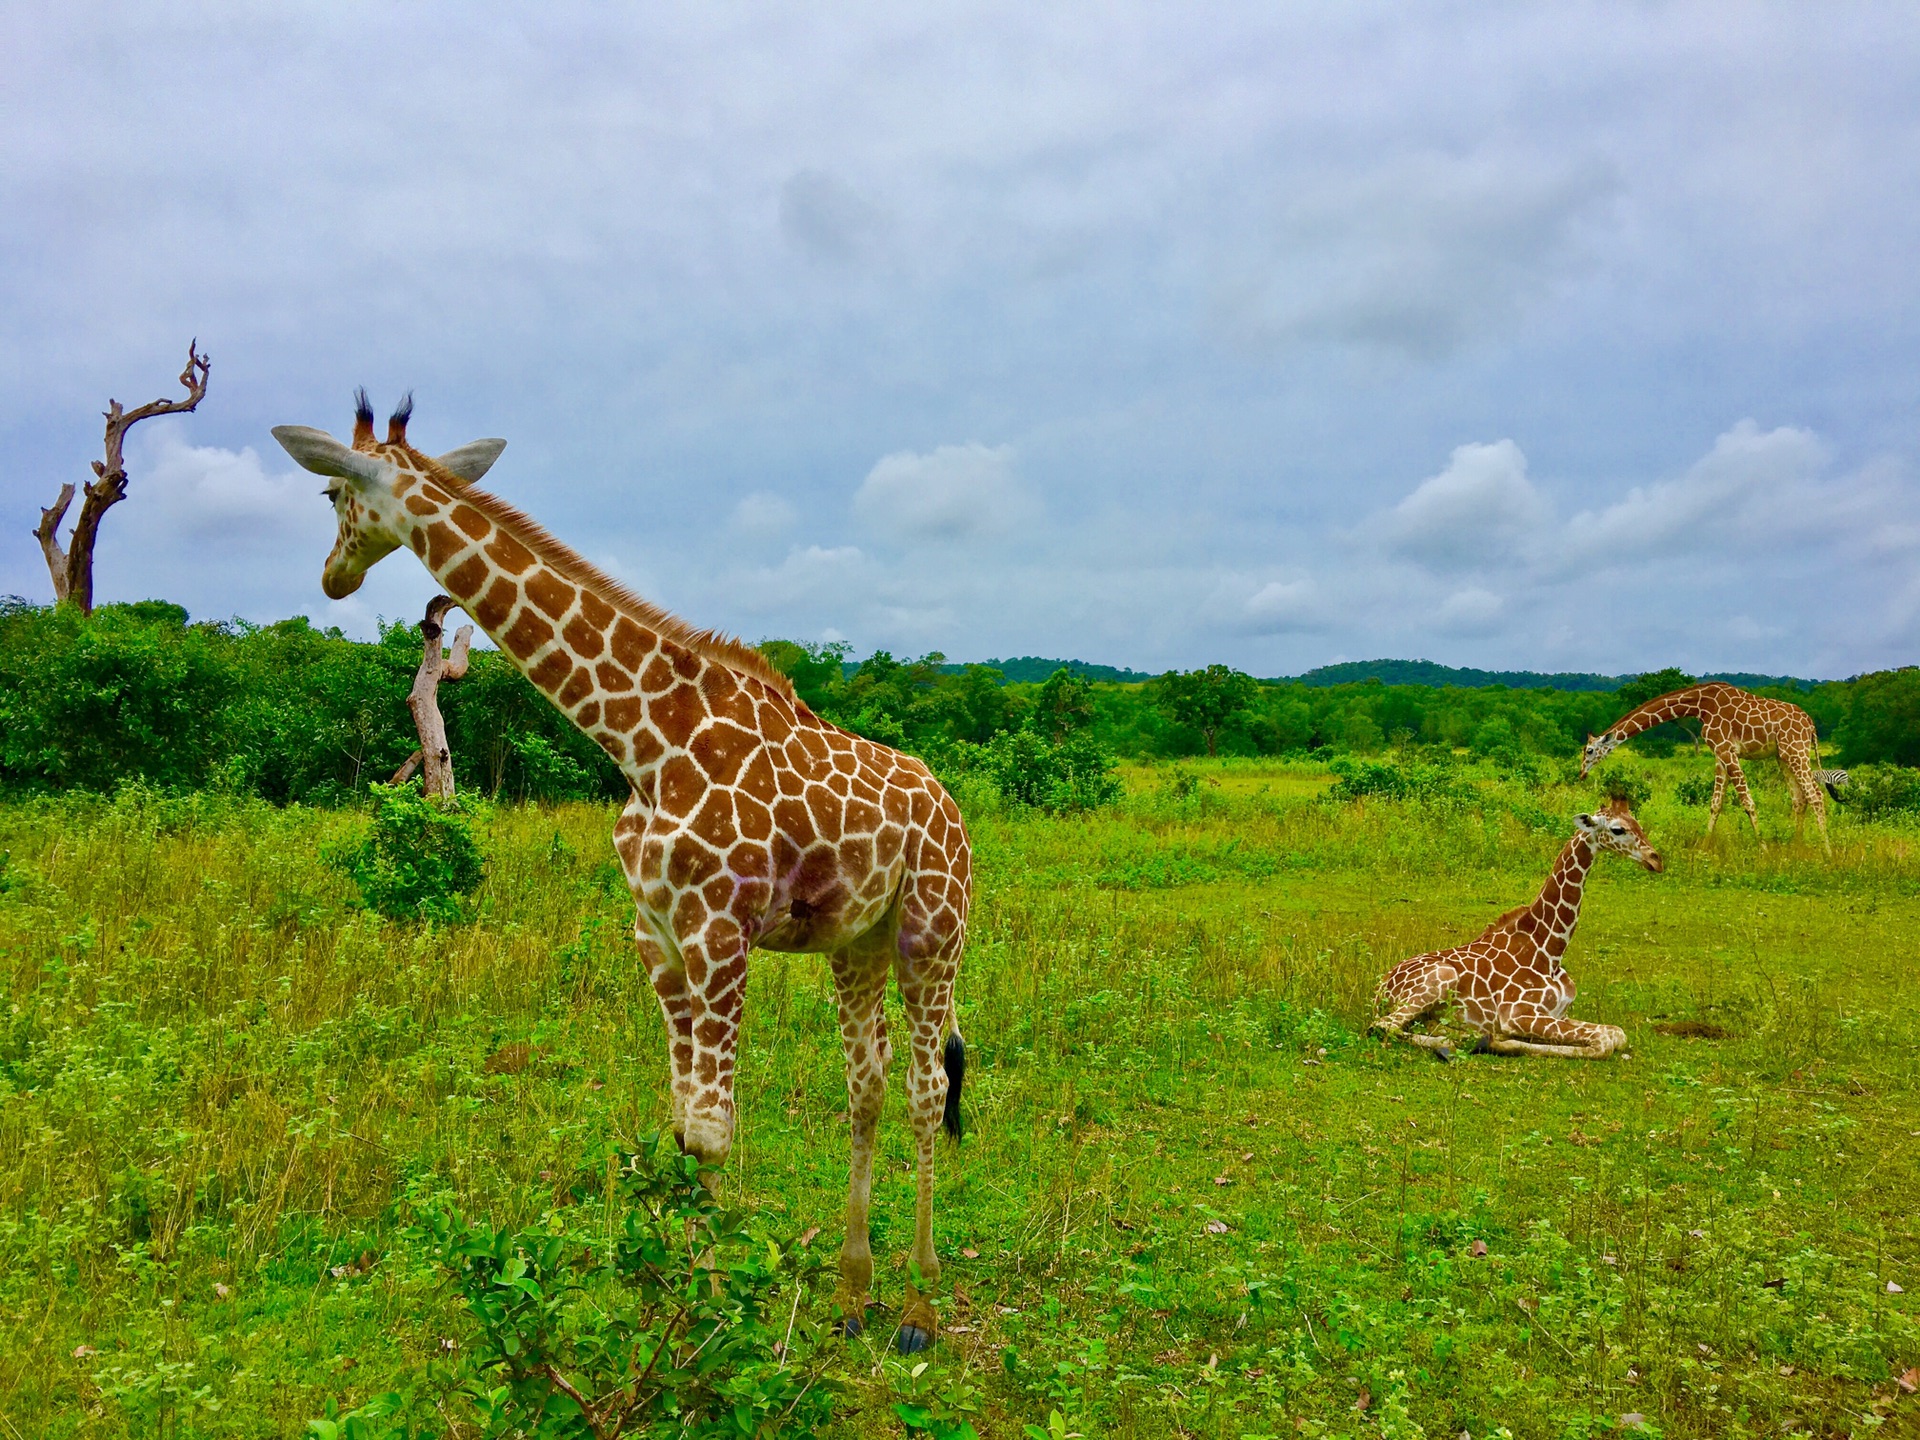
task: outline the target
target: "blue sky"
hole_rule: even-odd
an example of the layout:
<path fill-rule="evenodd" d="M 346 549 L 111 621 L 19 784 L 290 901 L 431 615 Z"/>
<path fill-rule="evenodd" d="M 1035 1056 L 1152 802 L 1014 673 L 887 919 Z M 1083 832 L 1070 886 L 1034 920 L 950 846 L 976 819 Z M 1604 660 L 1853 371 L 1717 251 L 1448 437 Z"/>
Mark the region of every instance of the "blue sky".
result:
<path fill-rule="evenodd" d="M 377 615 L 416 616 L 432 584 L 401 554 L 340 605 L 317 589 L 331 526 L 325 503 L 267 437 L 280 422 L 347 430 L 355 384 L 384 405 L 414 389 L 416 441 L 438 450 L 487 434 L 511 441 L 487 483 L 647 594 L 704 626 L 963 658 L 1040 652 L 1157 669 L 1223 660 L 1265 675 L 1380 654 L 1489 666 L 1628 671 L 1667 665 L 1838 676 L 1915 659 L 1920 610 L 1920 13 L 1905 5 L 657 7 L 549 5 L 13 7 L 0 17 L 0 311 L 10 343 L 0 355 L 0 592 L 50 595 L 31 529 L 40 505 L 98 454 L 100 409 L 165 394 L 196 334 L 215 364 L 202 412 L 135 431 L 130 498 L 107 518 L 97 568 L 103 598 L 174 597 L 199 616 L 304 614 L 368 634 Z"/>

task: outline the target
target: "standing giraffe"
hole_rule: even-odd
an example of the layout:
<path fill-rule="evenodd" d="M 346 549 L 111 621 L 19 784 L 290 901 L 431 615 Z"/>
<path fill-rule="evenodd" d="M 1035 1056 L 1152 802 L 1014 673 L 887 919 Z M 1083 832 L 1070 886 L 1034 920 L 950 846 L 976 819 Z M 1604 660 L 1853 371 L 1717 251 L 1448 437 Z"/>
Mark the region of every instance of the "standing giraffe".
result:
<path fill-rule="evenodd" d="M 1753 695 L 1724 682 L 1708 682 L 1656 697 L 1635 708 L 1602 735 L 1588 738 L 1583 754 L 1581 775 L 1627 740 L 1664 721 L 1687 716 L 1699 718 L 1701 736 L 1713 752 L 1717 766 L 1707 831 L 1710 836 L 1722 806 L 1729 777 L 1759 840 L 1756 810 L 1739 759 L 1775 752 L 1789 787 L 1797 841 L 1803 839 L 1806 808 L 1813 807 L 1823 846 L 1830 853 L 1822 785 L 1843 783 L 1843 772 L 1818 770 L 1819 752 L 1815 723 L 1805 710 L 1788 702 Z"/>
<path fill-rule="evenodd" d="M 1504 913 L 1473 941 L 1451 949 L 1411 957 L 1384 975 L 1377 992 L 1377 1008 L 1392 1008 L 1371 1027 L 1434 1051 L 1444 1061 L 1453 1057 L 1445 1036 L 1409 1032 L 1406 1027 L 1455 999 L 1463 1022 L 1481 1034 L 1476 1046 L 1502 1054 L 1528 1054 L 1603 1059 L 1626 1044 L 1625 1032 L 1617 1027 L 1564 1018 L 1578 988 L 1560 962 L 1578 920 L 1585 881 L 1599 851 L 1621 854 L 1658 874 L 1664 865 L 1624 801 L 1615 801 L 1596 814 L 1582 814 L 1534 903 Z"/>
<path fill-rule="evenodd" d="M 635 936 L 668 1028 L 675 1135 L 706 1166 L 722 1165 L 733 1141 L 735 1052 L 750 948 L 828 954 L 836 989 L 849 1095 L 852 1171 L 837 1304 L 848 1334 L 861 1330 L 873 1274 L 868 1215 L 875 1136 L 891 1054 L 882 1000 L 892 970 L 911 1031 L 907 1089 L 918 1163 L 913 1271 L 896 1343 L 908 1354 L 931 1344 L 938 1329 L 931 1298 L 941 1270 L 932 1240 L 933 1148 L 942 1120 L 957 1139 L 964 1052 L 952 1001 L 970 895 L 970 844 L 957 806 L 921 762 L 818 719 L 761 655 L 735 641 L 693 627 L 637 597 L 501 500 L 473 488 L 506 444 L 484 439 L 432 459 L 407 442 L 410 396 L 395 412 L 381 444 L 362 390 L 351 447 L 311 427 L 279 426 L 272 434 L 302 467 L 328 477 L 339 535 L 322 574 L 322 591 L 336 600 L 356 591 L 367 568 L 392 551 L 408 547 L 535 686 L 618 763 L 633 789 L 613 835 L 637 908 Z"/>

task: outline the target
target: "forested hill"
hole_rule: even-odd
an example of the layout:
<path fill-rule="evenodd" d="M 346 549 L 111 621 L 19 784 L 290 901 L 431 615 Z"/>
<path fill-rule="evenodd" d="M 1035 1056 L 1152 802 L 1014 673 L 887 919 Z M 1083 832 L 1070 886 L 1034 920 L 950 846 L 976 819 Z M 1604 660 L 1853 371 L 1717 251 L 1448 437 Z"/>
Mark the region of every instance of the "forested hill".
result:
<path fill-rule="evenodd" d="M 1579 672 L 1492 671 L 1473 668 L 1450 667 L 1423 660 L 1412 661 L 1383 659 L 1333 664 L 1311 670 L 1296 678 L 1308 686 L 1328 686 L 1361 683 L 1373 678 L 1389 685 L 1477 688 L 1497 685 L 1509 688 L 1612 692 L 1637 677 L 1630 675 L 1608 675 Z M 1700 679 L 1722 681 L 1745 688 L 1812 688 L 1813 681 L 1743 672 L 1703 674 Z"/>
<path fill-rule="evenodd" d="M 1273 683 L 1295 683 L 1321 687 L 1363 683 L 1374 678 L 1387 685 L 1475 688 L 1498 686 L 1516 689 L 1545 689 L 1573 692 L 1614 692 L 1637 677 L 1577 672 L 1498 671 L 1448 666 L 1425 660 L 1378 659 L 1325 665 L 1295 677 L 1273 677 Z M 1041 683 L 1062 667 L 1074 675 L 1095 682 L 1131 684 L 1152 680 L 1157 673 L 1067 659 L 1022 656 L 978 662 L 1001 671 L 1007 683 Z M 1703 674 L 1700 679 L 1724 681 L 1745 688 L 1809 689 L 1817 682 L 1789 677 L 1740 672 Z M 949 661 L 938 666 L 943 673 L 962 674 L 969 666 Z M 859 668 L 852 662 L 846 663 L 848 674 Z"/>
<path fill-rule="evenodd" d="M 1061 668 L 1066 668 L 1070 674 L 1091 681 L 1110 683 L 1141 683 L 1154 679 L 1157 673 L 1091 663 L 1076 659 L 1069 660 L 1049 659 L 1033 656 L 1022 656 L 1002 660 L 995 659 L 984 662 L 987 666 L 1001 670 L 1007 683 L 1042 683 Z"/>

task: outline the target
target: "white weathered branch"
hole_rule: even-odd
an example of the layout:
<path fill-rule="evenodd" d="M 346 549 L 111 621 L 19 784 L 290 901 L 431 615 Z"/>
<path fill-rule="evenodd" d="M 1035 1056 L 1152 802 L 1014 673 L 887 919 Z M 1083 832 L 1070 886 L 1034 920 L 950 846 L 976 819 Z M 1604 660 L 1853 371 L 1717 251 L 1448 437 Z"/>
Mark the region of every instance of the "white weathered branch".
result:
<path fill-rule="evenodd" d="M 443 718 L 438 706 L 437 691 L 440 682 L 462 679 L 467 670 L 473 626 L 465 624 L 457 633 L 451 650 L 442 654 L 442 617 L 456 606 L 452 598 L 442 593 L 429 602 L 421 627 L 424 653 L 407 701 L 420 741 L 420 748 L 396 774 L 396 782 L 409 778 L 417 761 L 422 768 L 423 793 L 441 799 L 452 799 L 456 791 Z"/>

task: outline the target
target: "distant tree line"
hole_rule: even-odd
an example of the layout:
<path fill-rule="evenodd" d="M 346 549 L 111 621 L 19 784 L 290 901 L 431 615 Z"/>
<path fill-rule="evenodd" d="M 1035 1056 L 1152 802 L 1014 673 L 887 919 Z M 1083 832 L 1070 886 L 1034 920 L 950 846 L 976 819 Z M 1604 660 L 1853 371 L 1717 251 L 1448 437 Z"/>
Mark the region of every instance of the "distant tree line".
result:
<path fill-rule="evenodd" d="M 100 607 L 95 613 L 0 602 L 0 788 L 12 793 L 108 789 L 133 776 L 166 788 L 227 788 L 281 802 L 337 803 L 393 775 L 419 743 L 405 701 L 422 653 L 416 627 L 396 624 L 374 642 L 357 642 L 298 618 L 260 627 L 239 622 L 191 623 L 181 607 L 159 602 Z M 1072 809 L 1111 794 L 1110 757 L 1378 753 L 1388 750 L 1464 751 L 1492 760 L 1573 756 L 1581 743 L 1643 699 L 1690 682 L 1680 671 L 1653 672 L 1615 691 L 1258 681 L 1220 665 L 1134 683 L 1100 682 L 1058 667 L 1046 680 L 1008 683 L 994 666 L 949 666 L 940 654 L 901 660 L 882 650 L 853 665 L 844 648 L 768 641 L 762 648 L 818 714 L 848 729 L 928 757 L 944 774 L 979 773 L 1022 802 Z M 474 651 L 466 677 L 441 695 L 459 789 L 508 799 L 621 798 L 627 789 L 618 771 L 495 651 Z M 1920 668 L 1778 690 L 1813 713 L 1831 761 L 1920 765 Z M 1690 732 L 1672 724 L 1633 742 L 1643 754 L 1690 743 Z"/>

